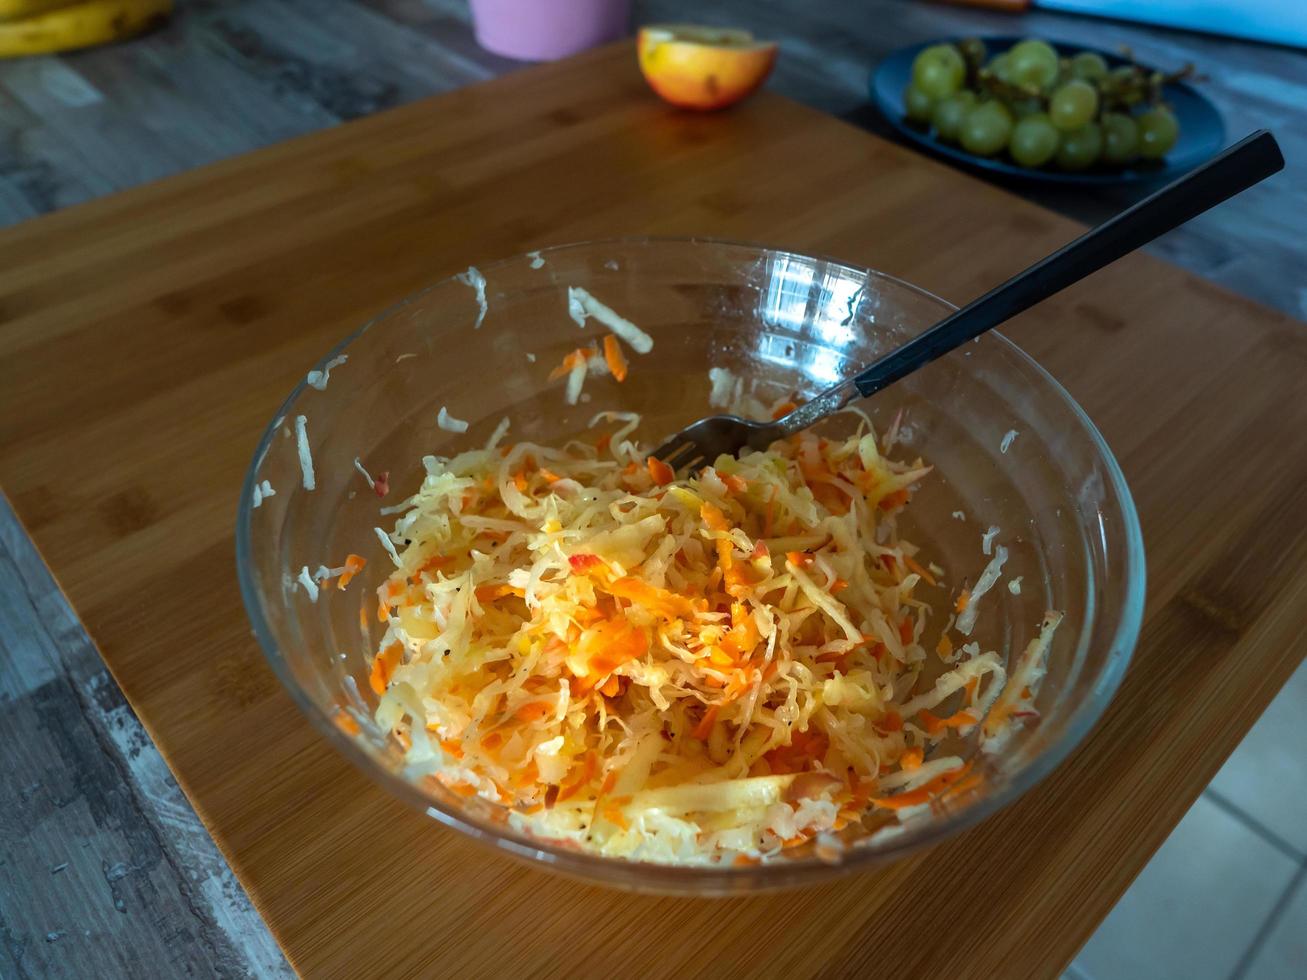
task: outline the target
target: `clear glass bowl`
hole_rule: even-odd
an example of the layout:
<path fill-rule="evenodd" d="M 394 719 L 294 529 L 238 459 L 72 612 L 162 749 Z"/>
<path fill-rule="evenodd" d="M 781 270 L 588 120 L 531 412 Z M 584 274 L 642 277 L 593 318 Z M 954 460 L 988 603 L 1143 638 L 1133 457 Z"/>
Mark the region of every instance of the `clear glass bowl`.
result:
<path fill-rule="evenodd" d="M 1010 554 L 1002 584 L 987 595 L 973 638 L 1011 658 L 1033 637 L 1046 608 L 1064 611 L 1037 704 L 1041 719 L 1020 731 L 1000 755 L 975 754 L 981 785 L 948 797 L 900 830 L 859 839 L 834 863 L 800 847 L 780 861 L 748 867 L 676 867 L 595 857 L 522 836 L 506 826 L 502 809 L 406 778 L 403 756 L 387 732 L 373 724 L 367 662 L 379 638 L 374 590 L 389 568 L 372 528 L 392 523 L 378 508 L 403 499 L 421 483 L 421 458 L 482 444 L 502 417 L 511 418 L 511 439 L 562 440 L 582 430 L 600 409 L 637 410 L 645 419 L 639 435 L 651 444 L 708 411 L 708 368 L 723 365 L 750 380 L 765 399 L 793 391 L 809 396 L 905 341 L 949 312 L 949 304 L 898 279 L 833 261 L 748 245 L 692 239 L 606 241 L 559 247 L 482 267 L 488 309 L 479 328 L 476 291 L 464 281 L 448 279 L 396 305 L 329 352 L 315 368 L 346 354 L 323 391 L 301 382 L 268 427 L 257 448 L 238 506 L 237 553 L 241 590 L 253 627 L 272 667 L 294 699 L 334 746 L 392 792 L 447 825 L 530 862 L 609 884 L 649 890 L 720 894 L 813 881 L 896 857 L 955 833 L 1018 797 L 1054 768 L 1094 725 L 1118 687 L 1138 635 L 1144 595 L 1144 558 L 1136 512 L 1116 461 L 1089 419 L 1054 379 L 1005 338 L 993 332 L 863 403 L 880 432 L 902 411 L 901 442 L 935 466 L 905 514 L 904 534 L 941 565 L 952 583 L 975 579 L 986 563 L 980 536 L 993 525 Z M 582 286 L 653 335 L 653 353 L 634 357 L 629 380 L 589 379 L 589 402 L 569 408 L 548 372 L 585 337 L 567 314 L 566 287 Z M 348 590 L 325 589 L 316 604 L 290 585 L 302 567 L 337 566 L 350 551 L 369 557 L 368 567 Z M 304 490 L 293 421 L 304 415 L 317 486 Z M 357 457 L 372 475 L 388 472 L 392 493 L 380 503 L 353 465 Z M 457 436 L 436 427 L 440 406 L 473 425 Z M 252 507 L 254 485 L 266 479 L 276 494 Z M 923 642 L 931 650 L 944 616 L 938 615 Z M 1019 595 L 1004 586 L 1020 575 Z"/>

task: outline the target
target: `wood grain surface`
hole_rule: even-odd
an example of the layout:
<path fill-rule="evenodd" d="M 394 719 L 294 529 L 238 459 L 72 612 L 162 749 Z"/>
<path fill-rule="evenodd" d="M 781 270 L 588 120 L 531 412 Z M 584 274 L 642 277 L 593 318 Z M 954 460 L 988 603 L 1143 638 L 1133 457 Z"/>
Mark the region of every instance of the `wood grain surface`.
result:
<path fill-rule="evenodd" d="M 468 0 L 177 0 L 174 15 L 162 29 L 124 44 L 0 63 L 0 224 L 6 224 L 521 68 L 523 64 L 482 50 L 472 38 Z M 881 59 L 903 45 L 965 34 L 1038 35 L 1111 50 L 1128 44 L 1144 63 L 1170 69 L 1193 61 L 1206 76 L 1200 86 L 1225 119 L 1232 139 L 1263 126 L 1276 131 L 1290 166 L 1284 178 L 1244 194 L 1216 216 L 1202 216 L 1147 249 L 1207 278 L 1295 316 L 1307 317 L 1307 293 L 1299 273 L 1307 256 L 1298 216 L 1307 210 L 1307 60 L 1301 51 L 1206 35 L 1034 9 L 1019 14 L 912 0 L 713 0 L 634 0 L 633 23 L 700 21 L 745 28 L 780 42 L 782 53 L 768 87 L 812 107 L 847 117 L 892 141 L 903 140 L 868 103 L 868 74 Z M 977 171 L 980 177 L 1087 224 L 1099 221 L 1143 195 L 1145 186 L 1083 188 L 1035 183 Z"/>
<path fill-rule="evenodd" d="M 1149 609 L 1137 659 L 1107 717 L 1068 762 L 1016 806 L 935 850 L 878 872 L 798 893 L 715 901 L 623 895 L 549 876 L 499 858 L 394 802 L 334 754 L 299 715 L 263 663 L 239 604 L 231 533 L 239 484 L 261 427 L 312 360 L 359 322 L 430 280 L 479 261 L 555 242 L 618 234 L 689 233 L 753 239 L 875 266 L 962 301 L 1073 236 L 1075 224 L 774 95 L 719 116 L 683 116 L 648 97 L 625 44 L 413 105 L 45 217 L 0 234 L 0 481 L 128 697 L 295 967 L 310 976 L 401 976 L 861 974 L 1002 977 L 1054 975 L 1071 957 L 1299 661 L 1307 598 L 1307 462 L 1292 453 L 1307 422 L 1300 389 L 1307 348 L 1301 325 L 1147 256 L 1132 256 L 1024 317 L 1008 332 L 1065 383 L 1102 428 L 1132 482 L 1150 555 Z"/>

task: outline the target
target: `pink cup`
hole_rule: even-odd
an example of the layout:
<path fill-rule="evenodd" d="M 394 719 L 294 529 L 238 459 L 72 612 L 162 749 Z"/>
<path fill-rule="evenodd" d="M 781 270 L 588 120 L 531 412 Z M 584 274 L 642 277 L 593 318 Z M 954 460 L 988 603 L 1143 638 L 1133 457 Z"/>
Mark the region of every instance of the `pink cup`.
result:
<path fill-rule="evenodd" d="M 476 40 L 485 50 L 514 59 L 536 61 L 556 60 L 626 35 L 630 20 L 630 0 L 469 0 Z"/>

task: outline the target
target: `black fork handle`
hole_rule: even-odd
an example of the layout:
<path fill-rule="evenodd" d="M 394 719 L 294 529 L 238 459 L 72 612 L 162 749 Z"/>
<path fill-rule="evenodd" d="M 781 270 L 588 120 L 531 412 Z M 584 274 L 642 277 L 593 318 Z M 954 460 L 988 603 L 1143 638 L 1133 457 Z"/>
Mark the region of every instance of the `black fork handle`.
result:
<path fill-rule="evenodd" d="M 852 378 L 860 395 L 868 396 L 1138 248 L 1283 169 L 1284 160 L 1275 138 L 1267 131 L 1261 129 L 1005 282 L 940 322 Z"/>

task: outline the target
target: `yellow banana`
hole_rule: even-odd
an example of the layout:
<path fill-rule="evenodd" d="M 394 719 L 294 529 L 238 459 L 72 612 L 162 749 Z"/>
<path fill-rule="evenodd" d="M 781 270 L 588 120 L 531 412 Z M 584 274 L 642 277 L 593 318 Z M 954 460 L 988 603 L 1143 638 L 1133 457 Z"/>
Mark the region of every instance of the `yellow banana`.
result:
<path fill-rule="evenodd" d="M 8 21 L 31 17 L 49 10 L 71 5 L 79 0 L 0 0 L 0 21 Z"/>
<path fill-rule="evenodd" d="M 63 51 L 126 39 L 162 23 L 171 11 L 173 0 L 90 0 L 42 12 L 20 20 L 0 22 L 0 57 L 11 57 Z"/>

